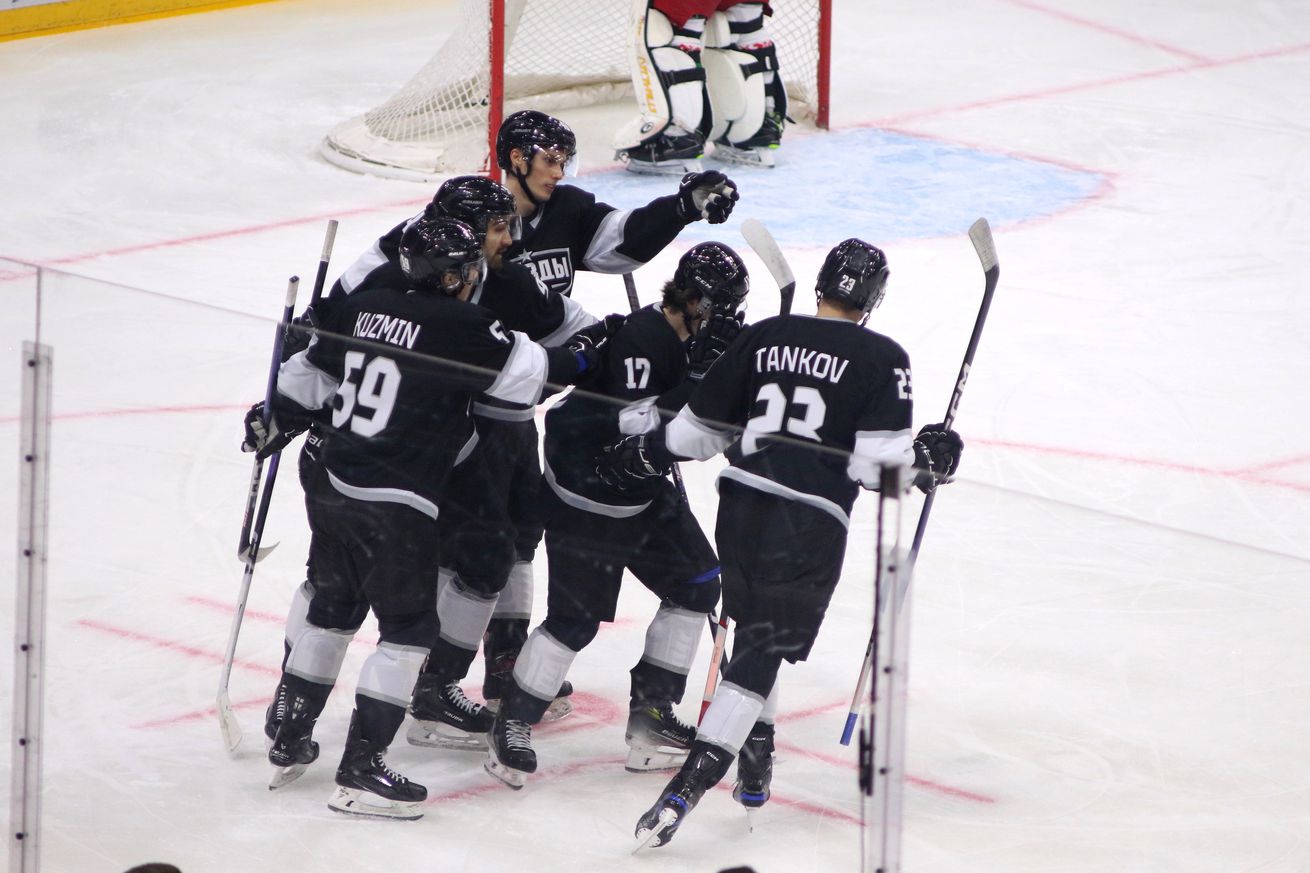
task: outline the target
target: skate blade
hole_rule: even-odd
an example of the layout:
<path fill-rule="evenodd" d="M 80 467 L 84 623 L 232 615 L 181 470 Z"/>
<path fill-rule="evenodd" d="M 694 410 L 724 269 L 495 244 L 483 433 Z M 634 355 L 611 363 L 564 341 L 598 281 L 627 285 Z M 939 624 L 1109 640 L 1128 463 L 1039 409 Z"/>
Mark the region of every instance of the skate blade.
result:
<path fill-rule="evenodd" d="M 666 808 L 661 811 L 654 827 L 648 831 L 637 830 L 636 836 L 638 841 L 632 852 L 634 855 L 646 848 L 654 848 L 664 845 L 666 841 L 664 837 L 677 823 L 678 815 L 675 809 Z"/>
<path fill-rule="evenodd" d="M 632 160 L 620 157 L 627 171 L 643 175 L 681 176 L 691 172 L 701 172 L 703 168 L 700 159 L 678 159 L 665 161 L 653 162 Z"/>
<path fill-rule="evenodd" d="M 773 169 L 776 165 L 776 149 L 765 148 L 757 149 L 743 149 L 717 143 L 713 155 L 718 160 L 745 166 Z"/>
<path fill-rule="evenodd" d="M 387 819 L 408 821 L 417 820 L 423 817 L 423 813 L 417 809 L 417 803 L 407 803 L 388 800 L 372 793 L 338 786 L 328 805 L 332 810 L 343 814 L 357 817 Z"/>
<path fill-rule="evenodd" d="M 406 737 L 409 744 L 416 746 L 461 751 L 484 752 L 487 748 L 486 734 L 474 734 L 438 721 L 428 721 L 412 720 L 407 730 Z"/>
<path fill-rule="evenodd" d="M 274 767 L 274 773 L 268 785 L 270 791 L 279 789 L 297 780 L 308 770 L 308 764 L 294 764 L 286 767 Z"/>
<path fill-rule="evenodd" d="M 688 756 L 688 750 L 665 747 L 631 747 L 624 768 L 629 772 L 646 772 L 679 769 L 685 762 Z"/>
<path fill-rule="evenodd" d="M 757 811 L 757 808 L 745 807 L 747 822 L 748 832 L 753 833 L 755 828 L 755 819 Z"/>
<path fill-rule="evenodd" d="M 574 707 L 570 699 L 566 697 L 556 697 L 547 709 L 542 719 L 543 722 L 554 722 L 562 719 L 569 715 L 574 711 Z"/>
<path fill-rule="evenodd" d="M 521 790 L 525 785 L 528 773 L 505 766 L 494 758 L 489 756 L 488 760 L 484 764 L 484 770 L 489 774 L 513 790 Z"/>

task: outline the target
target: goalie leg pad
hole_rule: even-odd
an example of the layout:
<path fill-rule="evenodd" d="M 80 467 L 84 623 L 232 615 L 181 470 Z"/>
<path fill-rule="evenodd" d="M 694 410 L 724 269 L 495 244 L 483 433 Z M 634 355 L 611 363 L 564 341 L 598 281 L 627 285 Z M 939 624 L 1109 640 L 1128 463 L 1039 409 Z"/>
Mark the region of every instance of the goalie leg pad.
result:
<path fill-rule="evenodd" d="M 676 32 L 666 16 L 656 9 L 648 9 L 635 21 L 631 42 L 631 74 L 640 114 L 618 132 L 613 145 L 620 150 L 635 148 L 662 135 L 685 136 L 697 133 L 702 123 L 704 108 L 703 85 L 705 74 L 696 61 L 701 47 L 694 29 L 686 28 Z"/>
<path fill-rule="evenodd" d="M 713 119 L 711 138 L 716 142 L 743 143 L 756 135 L 765 124 L 766 106 L 763 73 L 753 55 L 733 49 L 706 48 L 702 56 Z"/>

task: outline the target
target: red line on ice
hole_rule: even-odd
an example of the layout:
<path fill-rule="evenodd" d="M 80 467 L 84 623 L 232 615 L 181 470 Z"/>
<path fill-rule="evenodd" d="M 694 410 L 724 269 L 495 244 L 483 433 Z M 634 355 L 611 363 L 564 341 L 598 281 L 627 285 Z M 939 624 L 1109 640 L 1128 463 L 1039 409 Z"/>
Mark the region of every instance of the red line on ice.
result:
<path fill-rule="evenodd" d="M 175 641 L 153 636 L 129 629 L 116 626 L 89 619 L 81 619 L 74 622 L 76 625 L 116 636 L 121 638 L 143 643 L 153 647 L 172 651 L 192 657 L 219 663 L 223 663 L 223 655 Z M 233 665 L 267 674 L 279 675 L 280 671 L 261 664 L 236 658 Z"/>
<path fill-rule="evenodd" d="M 1077 25 L 1121 38 L 1125 40 L 1155 48 L 1196 61 L 1211 61 L 1211 59 L 1191 51 L 1174 46 L 1125 30 L 1103 23 L 1080 17 L 1064 11 L 1050 8 L 1027 0 L 1007 0 L 1013 5 L 1058 18 Z"/>

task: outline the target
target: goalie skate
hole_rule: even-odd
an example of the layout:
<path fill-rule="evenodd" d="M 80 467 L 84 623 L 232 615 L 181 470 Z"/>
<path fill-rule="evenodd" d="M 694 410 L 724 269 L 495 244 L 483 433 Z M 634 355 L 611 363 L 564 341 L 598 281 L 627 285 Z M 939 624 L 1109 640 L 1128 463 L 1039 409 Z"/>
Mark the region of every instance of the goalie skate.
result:
<path fill-rule="evenodd" d="M 713 154 L 717 160 L 742 165 L 760 168 L 774 168 L 776 164 L 775 152 L 777 147 L 753 148 L 740 148 L 724 142 L 717 142 Z"/>
<path fill-rule="evenodd" d="M 703 155 L 703 140 L 692 133 L 673 136 L 662 134 L 637 146 L 617 151 L 616 158 L 625 164 L 627 171 L 643 174 L 682 176 L 690 172 L 699 172 L 703 169 L 700 159 Z"/>

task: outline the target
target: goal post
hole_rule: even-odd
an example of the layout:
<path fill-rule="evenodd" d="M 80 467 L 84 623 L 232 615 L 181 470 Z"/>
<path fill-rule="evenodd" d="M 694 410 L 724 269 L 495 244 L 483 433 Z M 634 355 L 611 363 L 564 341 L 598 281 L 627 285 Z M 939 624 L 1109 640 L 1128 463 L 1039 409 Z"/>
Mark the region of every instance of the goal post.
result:
<path fill-rule="evenodd" d="M 321 152 L 328 161 L 353 171 L 427 182 L 453 173 L 496 171 L 490 159 L 499 122 L 510 113 L 528 107 L 546 112 L 631 98 L 629 27 L 637 0 L 460 0 L 456 26 L 433 56 L 394 96 L 379 106 L 335 126 L 322 141 Z M 780 72 L 788 87 L 791 118 L 827 128 L 832 0 L 773 0 L 774 15 L 767 22 L 778 52 Z"/>

